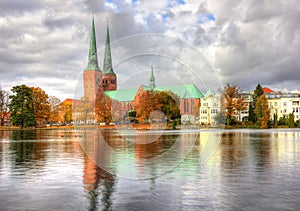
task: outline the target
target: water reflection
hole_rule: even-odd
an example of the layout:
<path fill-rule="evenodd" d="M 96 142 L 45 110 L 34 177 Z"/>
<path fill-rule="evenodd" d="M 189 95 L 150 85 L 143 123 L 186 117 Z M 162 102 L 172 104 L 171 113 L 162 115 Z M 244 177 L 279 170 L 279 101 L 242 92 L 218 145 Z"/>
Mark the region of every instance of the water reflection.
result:
<path fill-rule="evenodd" d="M 114 190 L 114 188 L 115 178 L 110 174 L 105 171 L 95 164 L 96 163 L 86 156 L 84 156 L 84 161 L 83 180 L 84 188 L 87 193 L 87 197 L 89 201 L 88 211 L 89 210 L 96 210 L 101 208 L 101 210 L 110 210 L 112 203 L 112 194 Z M 99 191 L 100 193 L 101 202 L 99 205 L 98 201 Z"/>
<path fill-rule="evenodd" d="M 245 209 L 259 210 L 264 209 L 297 209 L 300 205 L 299 201 L 300 193 L 299 183 L 300 179 L 300 170 L 298 166 L 300 159 L 300 130 L 232 130 L 220 131 L 216 130 L 184 131 L 157 131 L 155 138 L 151 142 L 151 133 L 133 133 L 129 131 L 87 130 L 78 131 L 64 130 L 25 130 L 23 131 L 0 131 L 0 206 L 2 210 L 17 209 L 42 210 L 46 209 L 109 210 L 136 209 L 157 210 L 191 209 L 195 210 L 208 209 L 236 210 Z"/>

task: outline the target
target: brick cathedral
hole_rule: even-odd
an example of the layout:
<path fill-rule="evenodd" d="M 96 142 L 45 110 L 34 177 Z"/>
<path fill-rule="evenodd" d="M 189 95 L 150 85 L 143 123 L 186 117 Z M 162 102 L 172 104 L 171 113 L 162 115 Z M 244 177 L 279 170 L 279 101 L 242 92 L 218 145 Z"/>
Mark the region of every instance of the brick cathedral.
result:
<path fill-rule="evenodd" d="M 94 18 L 93 16 L 88 59 L 88 64 L 83 73 L 84 85 L 84 99 L 94 102 L 96 98 L 97 94 L 101 94 L 103 93 L 111 98 L 118 106 L 114 110 L 115 113 L 120 113 L 120 116 L 125 116 L 128 111 L 134 109 L 133 102 L 136 97 L 139 97 L 139 93 L 144 90 L 165 91 L 170 91 L 174 93 L 179 97 L 181 118 L 182 122 L 187 121 L 194 122 L 198 117 L 194 111 L 195 105 L 200 102 L 200 98 L 204 96 L 194 84 L 185 84 L 169 86 L 156 86 L 153 70 L 152 66 L 150 72 L 149 85 L 142 85 L 137 88 L 121 90 L 117 90 L 117 77 L 113 69 L 110 44 L 109 28 L 107 23 L 103 66 L 102 70 L 99 68 L 98 61 L 95 31 Z"/>
<path fill-rule="evenodd" d="M 103 67 L 102 72 L 99 67 L 98 62 L 97 48 L 96 41 L 95 31 L 94 16 L 92 22 L 92 29 L 91 31 L 90 42 L 88 60 L 88 64 L 84 71 L 83 75 L 84 83 L 84 98 L 90 101 L 95 101 L 96 95 L 98 92 L 117 90 L 117 79 L 116 75 L 113 70 L 112 63 L 110 44 L 110 39 L 108 23 L 107 22 L 106 36 Z"/>

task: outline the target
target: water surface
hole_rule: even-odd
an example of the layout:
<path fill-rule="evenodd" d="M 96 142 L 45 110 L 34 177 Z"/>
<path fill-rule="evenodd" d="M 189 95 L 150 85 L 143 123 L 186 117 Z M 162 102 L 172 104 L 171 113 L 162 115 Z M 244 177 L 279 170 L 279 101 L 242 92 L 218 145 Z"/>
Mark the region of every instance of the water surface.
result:
<path fill-rule="evenodd" d="M 297 210 L 300 206 L 300 130 L 283 130 L 205 130 L 159 131 L 137 132 L 138 131 L 55 130 L 0 131 L 0 204 L 1 210 L 54 210 L 200 210 L 207 209 L 238 210 L 242 209 L 249 210 Z"/>

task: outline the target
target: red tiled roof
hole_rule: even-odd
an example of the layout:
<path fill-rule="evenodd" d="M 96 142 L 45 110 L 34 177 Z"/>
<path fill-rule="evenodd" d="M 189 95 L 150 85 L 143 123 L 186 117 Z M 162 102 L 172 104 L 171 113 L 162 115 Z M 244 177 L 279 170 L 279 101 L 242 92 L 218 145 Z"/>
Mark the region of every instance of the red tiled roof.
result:
<path fill-rule="evenodd" d="M 274 91 L 267 87 L 263 87 L 265 88 L 262 88 L 264 92 L 265 93 L 269 93 L 274 92 Z"/>

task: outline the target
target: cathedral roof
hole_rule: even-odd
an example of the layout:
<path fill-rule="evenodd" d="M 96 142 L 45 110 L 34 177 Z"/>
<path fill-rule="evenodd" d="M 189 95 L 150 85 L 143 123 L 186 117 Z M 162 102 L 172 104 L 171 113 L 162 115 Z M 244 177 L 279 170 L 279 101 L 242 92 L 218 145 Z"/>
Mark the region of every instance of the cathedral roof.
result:
<path fill-rule="evenodd" d="M 156 87 L 154 90 L 159 91 L 170 91 L 179 96 L 179 98 L 184 99 L 202 98 L 204 96 L 194 84 L 185 84 L 185 85 L 165 86 Z M 138 89 L 126 89 L 128 90 L 124 90 L 106 91 L 105 94 L 107 95 L 112 99 L 121 102 L 130 102 L 134 100 L 134 98 L 138 91 Z M 142 85 L 141 87 L 145 90 L 153 90 L 148 86 Z"/>
<path fill-rule="evenodd" d="M 89 53 L 88 60 L 88 64 L 85 70 L 94 70 L 101 71 L 98 64 L 97 46 L 96 45 L 95 27 L 94 22 L 94 18 L 93 16 L 92 23 L 92 27 L 90 39 Z"/>
<path fill-rule="evenodd" d="M 105 46 L 104 55 L 103 70 L 103 74 L 115 74 L 113 70 L 112 63 L 111 51 L 110 44 L 110 39 L 108 23 L 107 24 L 106 37 Z"/>
<path fill-rule="evenodd" d="M 104 92 L 105 94 L 111 98 L 111 99 L 116 100 L 120 102 L 130 102 L 134 100 L 134 98 L 138 91 L 138 89 L 128 89 L 124 90 L 120 90 L 108 91 Z"/>

